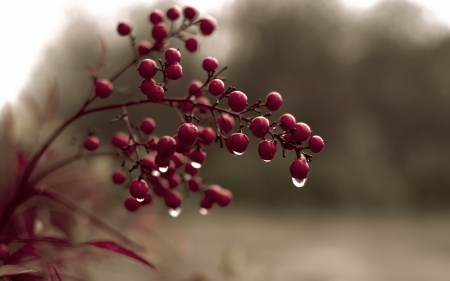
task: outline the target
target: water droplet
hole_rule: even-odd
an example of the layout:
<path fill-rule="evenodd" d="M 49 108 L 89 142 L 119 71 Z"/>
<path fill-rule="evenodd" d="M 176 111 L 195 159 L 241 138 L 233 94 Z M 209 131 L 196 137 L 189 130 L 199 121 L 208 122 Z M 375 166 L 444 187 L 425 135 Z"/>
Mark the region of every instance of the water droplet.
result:
<path fill-rule="evenodd" d="M 271 128 L 274 130 L 276 130 L 276 127 Z"/>
<path fill-rule="evenodd" d="M 240 153 L 236 151 L 233 151 L 234 154 L 238 156 L 242 155 L 243 153 L 244 155 L 244 152 Z"/>
<path fill-rule="evenodd" d="M 159 177 L 160 176 L 160 172 L 157 170 L 153 170 L 151 173 L 152 176 Z"/>
<path fill-rule="evenodd" d="M 199 163 L 195 162 L 191 162 L 191 164 L 194 168 L 198 169 L 201 168 L 202 165 Z"/>
<path fill-rule="evenodd" d="M 136 200 L 139 202 L 142 202 L 146 199 L 144 198 L 137 198 Z"/>
<path fill-rule="evenodd" d="M 159 167 L 159 171 L 162 173 L 163 173 L 167 172 L 168 168 L 168 166 L 166 167 Z"/>
<path fill-rule="evenodd" d="M 304 186 L 305 184 L 307 179 L 306 178 L 302 179 L 300 179 L 292 178 L 293 183 L 296 187 L 300 188 Z"/>
<path fill-rule="evenodd" d="M 168 211 L 170 215 L 170 216 L 174 217 L 174 218 L 179 216 L 181 212 L 181 208 L 178 208 L 174 209 L 169 209 Z"/>
<path fill-rule="evenodd" d="M 184 174 L 183 177 L 185 181 L 190 181 L 192 178 L 193 177 L 189 174 Z"/>
<path fill-rule="evenodd" d="M 209 214 L 209 210 L 205 208 L 201 208 L 199 211 L 201 215 L 208 215 Z"/>
<path fill-rule="evenodd" d="M 270 160 L 262 160 L 267 163 L 272 161 Z"/>

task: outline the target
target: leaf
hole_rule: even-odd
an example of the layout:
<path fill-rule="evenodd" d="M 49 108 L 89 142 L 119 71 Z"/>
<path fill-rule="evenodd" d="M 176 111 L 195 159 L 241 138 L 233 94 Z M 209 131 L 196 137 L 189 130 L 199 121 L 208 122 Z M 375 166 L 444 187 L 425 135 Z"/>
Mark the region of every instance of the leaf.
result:
<path fill-rule="evenodd" d="M 5 265 L 0 267 L 0 278 L 2 278 L 19 275 L 26 274 L 38 274 L 38 272 L 34 270 L 29 269 L 14 265 Z"/>
<path fill-rule="evenodd" d="M 140 262 L 145 264 L 154 270 L 159 273 L 159 271 L 154 265 L 138 255 L 132 251 L 124 248 L 113 241 L 109 241 L 102 240 L 98 241 L 93 241 L 86 243 L 89 245 L 115 252 L 122 255 L 127 256 Z"/>
<path fill-rule="evenodd" d="M 53 267 L 54 271 L 58 279 L 58 281 L 62 281 L 62 280 L 59 274 L 54 266 Z"/>

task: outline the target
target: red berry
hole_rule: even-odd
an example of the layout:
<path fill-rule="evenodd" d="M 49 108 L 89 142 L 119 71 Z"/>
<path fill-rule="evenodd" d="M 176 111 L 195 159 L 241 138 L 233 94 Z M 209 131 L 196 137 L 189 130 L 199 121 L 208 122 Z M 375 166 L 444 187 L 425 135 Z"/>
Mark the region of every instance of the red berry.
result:
<path fill-rule="evenodd" d="M 204 150 L 200 149 L 196 149 L 190 153 L 189 157 L 193 163 L 194 166 L 197 166 L 197 168 L 201 168 L 200 167 L 205 161 L 206 157 L 206 153 Z M 200 166 L 196 165 L 199 164 Z M 197 164 L 194 164 L 195 163 Z"/>
<path fill-rule="evenodd" d="M 194 145 L 197 140 L 199 134 L 198 133 L 198 129 L 194 124 L 190 123 L 183 123 L 179 128 L 177 134 L 181 144 L 186 146 L 190 146 Z"/>
<path fill-rule="evenodd" d="M 211 209 L 214 203 L 214 201 L 207 197 L 203 198 L 200 202 L 200 207 L 204 209 L 208 209 L 207 210 Z"/>
<path fill-rule="evenodd" d="M 157 148 L 158 155 L 162 156 L 163 157 L 169 157 L 175 153 L 177 145 L 175 139 L 169 136 L 164 136 L 158 141 Z"/>
<path fill-rule="evenodd" d="M 277 149 L 277 147 L 276 143 L 272 140 L 262 140 L 258 146 L 258 153 L 261 159 L 266 162 L 270 162 L 274 157 L 276 153 Z"/>
<path fill-rule="evenodd" d="M 151 23 L 156 24 L 161 23 L 164 17 L 164 16 L 163 12 L 157 9 L 151 13 L 149 17 Z"/>
<path fill-rule="evenodd" d="M 212 71 L 218 68 L 218 60 L 216 58 L 212 57 L 208 57 L 203 60 L 202 66 L 205 71 Z"/>
<path fill-rule="evenodd" d="M 179 63 L 181 60 L 181 54 L 178 49 L 170 48 L 166 50 L 164 56 L 165 54 L 165 59 L 169 64 L 174 63 Z"/>
<path fill-rule="evenodd" d="M 156 86 L 150 88 L 147 94 L 147 99 L 152 102 L 157 103 L 163 101 L 164 97 L 164 89 L 160 86 Z"/>
<path fill-rule="evenodd" d="M 200 97 L 203 93 L 203 91 L 199 89 L 201 89 L 203 85 L 203 83 L 197 80 L 193 80 L 189 86 L 189 95 L 195 95 L 196 97 Z"/>
<path fill-rule="evenodd" d="M 197 39 L 195 39 L 197 38 L 193 36 L 186 39 L 185 44 L 186 49 L 190 52 L 192 53 L 197 51 L 198 47 L 199 44 Z"/>
<path fill-rule="evenodd" d="M 228 104 L 231 109 L 236 112 L 240 112 L 243 111 L 248 104 L 247 101 L 247 97 L 243 92 L 237 91 L 233 91 L 228 98 Z"/>
<path fill-rule="evenodd" d="M 182 77 L 182 66 L 178 63 L 173 63 L 169 64 L 165 71 L 165 73 L 168 79 L 173 80 L 177 80 Z"/>
<path fill-rule="evenodd" d="M 124 203 L 125 207 L 128 211 L 133 212 L 139 209 L 139 208 L 141 204 L 135 199 L 137 198 L 129 197 L 131 198 L 127 198 Z"/>
<path fill-rule="evenodd" d="M 140 127 L 141 131 L 145 133 L 146 134 L 152 134 L 154 132 L 155 128 L 155 121 L 151 118 L 146 118 L 141 122 Z"/>
<path fill-rule="evenodd" d="M 169 19 L 173 21 L 174 20 L 178 19 L 181 14 L 181 9 L 177 6 L 173 6 L 167 10 L 166 14 Z"/>
<path fill-rule="evenodd" d="M 270 124 L 269 120 L 266 117 L 260 116 L 255 118 L 251 121 L 249 128 L 253 135 L 258 138 L 262 138 L 268 133 L 270 128 Z"/>
<path fill-rule="evenodd" d="M 266 107 L 271 111 L 276 111 L 281 107 L 282 103 L 282 98 L 280 94 L 276 92 L 272 92 L 268 94 L 266 98 Z"/>
<path fill-rule="evenodd" d="M 216 20 L 212 17 L 211 16 L 207 16 L 200 20 L 200 30 L 203 35 L 209 35 L 213 32 L 217 25 L 217 24 Z"/>
<path fill-rule="evenodd" d="M 198 12 L 195 8 L 190 6 L 186 6 L 183 10 L 184 15 L 187 19 L 192 20 L 197 16 Z"/>
<path fill-rule="evenodd" d="M 147 143 L 150 151 L 156 151 L 156 147 L 159 140 L 159 138 L 157 137 L 152 137 Z"/>
<path fill-rule="evenodd" d="M 137 50 L 139 54 L 139 55 L 144 56 L 150 53 L 151 47 L 151 43 L 146 40 L 141 40 L 137 46 Z"/>
<path fill-rule="evenodd" d="M 216 201 L 219 206 L 224 207 L 228 206 L 230 204 L 232 197 L 232 192 L 227 189 L 223 189 L 219 192 L 219 196 L 217 200 Z"/>
<path fill-rule="evenodd" d="M 129 189 L 130 194 L 135 198 L 139 199 L 143 199 L 146 197 L 148 190 L 148 186 L 146 182 L 141 180 L 136 179 L 131 182 Z"/>
<path fill-rule="evenodd" d="M 112 175 L 112 180 L 114 184 L 121 184 L 125 182 L 126 178 L 126 177 L 125 173 L 121 170 L 116 170 Z"/>
<path fill-rule="evenodd" d="M 188 185 L 189 190 L 193 192 L 196 192 L 200 190 L 200 187 L 202 183 L 202 178 L 198 177 L 194 177 L 193 179 L 189 180 Z"/>
<path fill-rule="evenodd" d="M 84 142 L 84 147 L 86 150 L 93 151 L 97 149 L 99 145 L 99 139 L 95 136 L 91 136 L 87 138 L 86 139 Z"/>
<path fill-rule="evenodd" d="M 296 120 L 294 116 L 290 114 L 286 113 L 281 116 L 279 121 L 281 129 L 285 131 L 288 131 L 294 128 L 296 123 Z"/>
<path fill-rule="evenodd" d="M 214 96 L 217 96 L 222 94 L 225 88 L 223 81 L 219 79 L 214 79 L 209 83 L 208 88 L 209 93 Z"/>
<path fill-rule="evenodd" d="M 148 192 L 145 198 L 142 202 L 139 203 L 142 205 L 147 205 L 151 203 L 153 198 L 152 197 L 152 196 L 150 192 Z"/>
<path fill-rule="evenodd" d="M 299 180 L 301 180 L 307 178 L 309 171 L 309 166 L 306 161 L 305 159 L 298 158 L 294 160 L 293 160 L 291 164 L 290 165 L 290 171 L 292 178 Z"/>
<path fill-rule="evenodd" d="M 208 145 L 212 144 L 215 140 L 216 138 L 216 134 L 214 130 L 210 127 L 206 127 L 208 128 L 203 129 L 200 134 L 199 137 L 203 145 Z"/>
<path fill-rule="evenodd" d="M 209 107 L 211 104 L 210 100 L 206 97 L 202 96 L 197 99 L 197 106 L 199 110 L 200 113 L 204 114 L 208 112 L 209 111 Z"/>
<path fill-rule="evenodd" d="M 238 155 L 242 155 L 246 150 L 249 144 L 249 140 L 247 136 L 245 134 L 241 133 L 237 133 L 230 135 L 226 140 L 226 145 L 229 151 L 232 151 L 233 154 Z"/>
<path fill-rule="evenodd" d="M 312 136 L 309 140 L 309 146 L 310 150 L 314 153 L 319 153 L 322 151 L 323 151 L 325 143 L 323 139 L 319 136 L 315 135 L 316 136 Z"/>
<path fill-rule="evenodd" d="M 156 86 L 156 82 L 152 79 L 146 79 L 142 81 L 139 87 L 140 88 L 142 93 L 146 95 L 147 95 L 150 89 L 155 87 Z"/>
<path fill-rule="evenodd" d="M 168 46 L 168 43 L 163 41 L 164 40 L 156 40 L 154 43 L 153 50 L 158 51 L 160 51 Z"/>
<path fill-rule="evenodd" d="M 293 140 L 300 143 L 305 141 L 309 138 L 311 134 L 311 130 L 309 126 L 307 124 L 303 123 L 296 123 L 294 127 L 296 130 L 291 133 Z"/>
<path fill-rule="evenodd" d="M 154 170 L 158 168 L 155 163 L 155 158 L 152 156 L 146 156 L 141 162 L 141 166 L 145 167 L 147 169 Z"/>
<path fill-rule="evenodd" d="M 178 153 L 185 153 L 190 151 L 191 147 L 192 146 L 187 146 L 182 144 L 177 134 L 176 136 L 175 134 L 174 138 L 176 142 L 177 146 L 176 151 Z"/>
<path fill-rule="evenodd" d="M 228 134 L 232 129 L 234 125 L 234 120 L 230 115 L 226 114 L 222 114 L 217 120 L 217 123 L 219 127 L 223 132 L 224 134 Z"/>
<path fill-rule="evenodd" d="M 192 163 L 187 163 L 185 166 L 185 172 L 193 177 L 200 171 L 191 164 Z"/>
<path fill-rule="evenodd" d="M 221 195 L 222 189 L 220 186 L 216 185 L 212 185 L 207 189 L 205 191 L 205 197 L 214 202 L 217 202 Z"/>
<path fill-rule="evenodd" d="M 106 98 L 110 96 L 113 90 L 113 86 L 109 80 L 105 79 L 100 79 L 102 80 L 98 80 L 95 85 L 95 90 L 96 96 L 100 97 L 101 98 Z"/>
<path fill-rule="evenodd" d="M 118 25 L 117 30 L 120 36 L 125 36 L 129 35 L 132 30 L 132 26 L 129 22 L 125 21 L 120 21 Z"/>
<path fill-rule="evenodd" d="M 122 132 L 118 132 L 113 136 L 112 141 L 113 146 L 117 147 L 118 148 L 122 148 L 127 146 L 130 138 L 128 134 Z"/>
<path fill-rule="evenodd" d="M 169 166 L 170 164 L 171 159 L 170 156 L 165 156 L 158 154 L 155 157 L 155 165 L 160 168 L 164 168 Z"/>
<path fill-rule="evenodd" d="M 180 193 L 176 192 L 168 191 L 164 193 L 164 198 L 166 206 L 173 209 L 177 209 L 181 205 L 182 201 L 182 197 Z"/>
<path fill-rule="evenodd" d="M 145 59 L 139 64 L 138 69 L 138 71 L 141 77 L 144 78 L 148 79 L 154 77 L 157 73 L 157 66 L 156 62 L 150 59 Z"/>
<path fill-rule="evenodd" d="M 175 154 L 171 156 L 171 160 L 174 164 L 176 169 L 180 168 L 184 163 L 185 157 L 185 156 L 179 153 L 175 153 Z"/>
<path fill-rule="evenodd" d="M 178 104 L 178 108 L 185 113 L 191 112 L 193 109 L 193 103 L 188 101 L 179 101 Z"/>
<path fill-rule="evenodd" d="M 162 23 L 158 23 L 160 24 L 155 24 L 152 29 L 152 37 L 157 41 L 162 41 L 168 36 L 168 32 L 167 27 Z"/>

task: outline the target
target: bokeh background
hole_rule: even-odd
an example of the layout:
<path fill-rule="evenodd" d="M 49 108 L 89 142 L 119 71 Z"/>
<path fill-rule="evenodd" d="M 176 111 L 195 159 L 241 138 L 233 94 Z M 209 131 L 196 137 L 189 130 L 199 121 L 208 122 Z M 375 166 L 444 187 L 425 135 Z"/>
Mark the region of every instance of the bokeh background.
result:
<path fill-rule="evenodd" d="M 172 42 L 181 50 L 184 75 L 177 83 L 171 83 L 168 95 L 179 96 L 187 92 L 189 81 L 206 79 L 200 61 L 206 56 L 214 55 L 222 66 L 228 66 L 226 83 L 246 93 L 252 102 L 272 91 L 279 91 L 285 100 L 282 108 L 271 117 L 273 121 L 286 111 L 296 116 L 298 120 L 309 124 L 314 132 L 327 140 L 325 151 L 315 156 L 306 186 L 298 190 L 292 184 L 288 167 L 295 154 L 283 159 L 280 154 L 269 165 L 258 158 L 254 137 L 247 152 L 241 157 L 233 157 L 217 145 L 209 148 L 207 164 L 201 171 L 207 182 L 219 184 L 233 191 L 234 201 L 230 207 L 202 218 L 197 211 L 198 197 L 188 198 L 182 215 L 174 220 L 160 207 L 161 236 L 180 232 L 182 239 L 171 246 L 183 248 L 174 256 L 160 258 L 159 262 L 179 280 L 341 280 L 450 280 L 450 164 L 449 126 L 450 92 L 450 28 L 434 20 L 421 6 L 405 1 L 383 1 L 366 9 L 352 9 L 335 0 L 281 0 L 276 3 L 258 0 L 225 2 L 221 8 L 209 12 L 218 19 L 219 27 L 211 38 L 202 38 L 200 52 L 190 55 L 179 41 Z M 61 93 L 58 114 L 68 117 L 85 98 L 92 84 L 84 65 L 95 63 L 100 53 L 100 36 L 107 42 L 109 66 L 100 72 L 106 77 L 130 60 L 129 42 L 115 34 L 115 25 L 82 9 L 67 11 L 67 21 L 42 52 L 22 95 L 44 97 L 52 80 L 57 81 Z M 158 3 L 135 3 L 117 12 L 115 20 L 126 19 L 133 23 L 138 39 L 148 39 L 150 27 L 146 18 L 153 7 L 164 9 L 177 2 L 162 1 Z M 81 140 L 89 128 L 94 128 L 105 143 L 121 125 L 107 122 L 119 112 L 105 112 L 82 120 L 64 137 L 68 144 L 73 136 Z M 156 121 L 158 135 L 174 134 L 179 122 L 177 116 L 163 107 L 144 105 L 129 110 L 134 121 L 151 115 Z M 132 68 L 116 82 L 113 102 L 137 97 L 140 78 Z M 149 280 L 144 268 L 130 267 L 140 280 Z M 113 262 L 106 262 L 98 271 L 103 274 L 115 267 Z M 114 274 L 126 276 L 126 269 Z"/>

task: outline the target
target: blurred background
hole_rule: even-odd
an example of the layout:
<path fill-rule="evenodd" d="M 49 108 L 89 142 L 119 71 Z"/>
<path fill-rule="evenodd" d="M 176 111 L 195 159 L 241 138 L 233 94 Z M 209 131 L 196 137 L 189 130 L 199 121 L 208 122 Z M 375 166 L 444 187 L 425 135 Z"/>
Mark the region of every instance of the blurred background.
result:
<path fill-rule="evenodd" d="M 63 8 L 64 24 L 60 24 L 41 50 L 35 53 L 33 66 L 20 94 L 33 96 L 39 104 L 53 81 L 57 81 L 60 94 L 57 112 L 62 116 L 70 116 L 82 104 L 92 84 L 85 64 L 95 64 L 100 54 L 100 36 L 107 42 L 109 66 L 99 73 L 106 77 L 128 62 L 131 56 L 127 40 L 116 35 L 116 20 L 125 19 L 132 23 L 138 39 L 149 39 L 148 13 L 155 7 L 163 10 L 174 4 L 197 4 L 201 12 L 215 16 L 220 26 L 210 38 L 201 38 L 201 51 L 190 55 L 178 41 L 172 43 L 181 50 L 184 77 L 170 86 L 169 96 L 184 96 L 192 79 L 204 80 L 206 75 L 201 68 L 201 60 L 206 56 L 216 56 L 220 66 L 228 66 L 226 83 L 246 93 L 250 102 L 265 97 L 270 91 L 277 91 L 283 95 L 284 105 L 270 119 L 275 120 L 285 112 L 291 113 L 327 141 L 325 151 L 315 156 L 307 183 L 301 190 L 293 186 L 289 172 L 289 163 L 296 156 L 289 152 L 285 160 L 280 154 L 269 164 L 262 162 L 257 155 L 257 141 L 252 137 L 250 147 L 242 157 L 234 157 L 217 145 L 209 147 L 207 163 L 201 173 L 208 183 L 216 183 L 233 191 L 233 205 L 204 217 L 197 214 L 198 198 L 188 198 L 182 215 L 176 220 L 169 217 L 161 207 L 160 214 L 163 226 L 159 232 L 182 233 L 180 253 L 159 260 L 165 269 L 181 280 L 306 280 L 310 281 L 377 280 L 450 280 L 450 145 L 448 141 L 450 134 L 450 15 L 446 16 L 444 6 L 404 1 L 357 1 L 313 0 L 280 0 L 275 3 L 258 0 L 240 1 L 205 1 L 126 3 L 105 9 L 111 14 L 107 17 L 101 7 L 89 11 L 77 2 Z M 121 126 L 107 122 L 119 112 L 105 112 L 79 121 L 61 141 L 69 143 L 73 136 L 82 139 L 89 127 L 95 129 L 105 143 Z M 174 134 L 179 122 L 176 114 L 167 114 L 167 108 L 147 104 L 129 110 L 134 121 L 151 115 L 157 123 L 156 135 Z M 132 68 L 115 83 L 117 91 L 112 100 L 118 102 L 137 97 L 140 78 Z M 150 280 L 142 276 L 146 269 L 130 267 L 139 280 Z M 20 101 L 11 99 L 16 115 L 20 115 Z M 99 273 L 114 266 L 111 260 Z M 27 21 L 17 14 L 17 21 Z M 20 68 L 17 64 L 6 67 Z"/>

